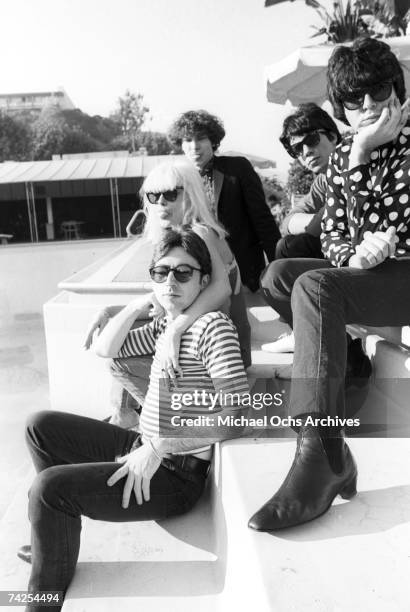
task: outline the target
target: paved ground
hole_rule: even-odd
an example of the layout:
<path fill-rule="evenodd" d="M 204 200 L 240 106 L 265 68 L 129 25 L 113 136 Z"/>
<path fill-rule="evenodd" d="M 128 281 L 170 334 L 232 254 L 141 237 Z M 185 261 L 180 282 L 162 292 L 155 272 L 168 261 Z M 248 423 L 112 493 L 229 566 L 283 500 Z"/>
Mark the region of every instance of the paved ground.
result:
<path fill-rule="evenodd" d="M 0 329 L 0 444 L 2 451 L 2 468 L 0 474 L 0 486 L 2 493 L 0 497 L 0 519 L 4 513 L 31 465 L 29 455 L 24 443 L 24 425 L 27 415 L 37 410 L 49 408 L 46 352 L 43 322 L 40 314 L 30 315 L 18 316 L 10 327 Z"/>
<path fill-rule="evenodd" d="M 250 447 L 248 462 L 240 439 L 232 447 L 232 465 L 240 467 L 239 499 L 232 498 L 233 507 L 230 522 L 240 509 L 240 522 L 248 537 L 255 540 L 255 554 L 260 564 L 259 575 L 266 591 L 275 593 L 273 609 L 279 612 L 360 612 L 369 609 L 379 612 L 407 612 L 410 608 L 408 604 L 409 540 L 409 465 L 410 439 L 397 440 L 389 437 L 381 441 L 353 439 L 350 443 L 360 465 L 359 494 L 351 503 L 338 501 L 325 517 L 297 530 L 275 534 L 252 534 L 245 528 L 247 519 L 266 498 L 268 492 L 277 488 L 290 463 L 293 446 L 285 440 L 275 452 L 276 461 L 272 465 L 270 449 L 264 440 L 259 443 L 259 453 Z M 2 553 L 0 564 L 0 589 L 23 588 L 28 578 L 29 567 L 16 558 L 15 552 L 19 545 L 28 541 L 29 525 L 25 517 L 27 488 L 32 476 L 31 462 L 24 443 L 24 421 L 32 411 L 49 408 L 46 352 L 43 323 L 40 315 L 26 315 L 18 318 L 8 327 L 0 330 L 0 437 L 3 465 L 0 475 L 0 546 Z M 94 524 L 83 546 L 83 570 L 93 566 L 91 562 L 97 561 L 98 576 L 101 574 L 101 559 L 110 560 L 113 542 L 123 542 L 122 526 L 109 526 L 110 537 L 100 539 L 102 524 Z M 102 595 L 91 604 L 89 600 L 73 599 L 68 609 L 74 612 L 113 609 L 113 600 Z M 367 423 L 380 423 L 382 415 L 375 420 L 374 402 L 370 393 L 361 416 L 366 415 L 366 408 L 372 413 Z M 119 559 L 115 558 L 115 570 L 125 554 L 121 544 Z M 260 459 L 256 479 L 253 471 L 255 456 Z M 127 609 L 138 609 L 133 599 Z M 107 550 L 98 548 L 97 544 L 106 546 Z M 122 599 L 117 605 L 125 609 Z M 139 542 L 138 537 L 133 537 L 131 542 Z M 385 429 L 378 435 L 386 437 Z M 77 577 L 81 586 L 81 571 Z M 154 609 L 162 612 L 163 605 Z M 238 584 L 235 571 L 235 589 Z M 396 435 L 392 427 L 390 436 Z M 231 480 L 236 487 L 236 477 Z M 129 529 L 137 527 L 131 523 Z"/>

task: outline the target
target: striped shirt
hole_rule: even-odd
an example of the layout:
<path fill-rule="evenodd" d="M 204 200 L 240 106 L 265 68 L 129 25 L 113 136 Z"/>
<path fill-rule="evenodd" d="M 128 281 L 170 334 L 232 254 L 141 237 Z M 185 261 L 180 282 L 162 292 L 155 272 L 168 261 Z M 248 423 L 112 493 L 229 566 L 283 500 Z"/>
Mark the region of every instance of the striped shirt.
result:
<path fill-rule="evenodd" d="M 177 378 L 177 388 L 169 389 L 161 375 L 160 357 L 163 341 L 163 336 L 167 323 L 165 318 L 158 318 L 141 327 L 130 330 L 119 353 L 118 357 L 128 357 L 151 354 L 155 351 L 151 369 L 149 386 L 140 417 L 140 429 L 145 438 L 160 436 L 178 437 L 178 428 L 171 425 L 171 417 L 177 414 L 194 418 L 201 415 L 207 416 L 240 407 L 240 397 L 249 392 L 248 384 L 241 356 L 236 328 L 228 317 L 220 312 L 210 312 L 198 318 L 190 328 L 182 334 L 178 361 L 184 375 Z M 201 391 L 201 401 L 186 402 L 180 410 L 175 410 L 175 394 L 187 394 L 195 399 Z M 209 392 L 215 399 L 215 392 L 222 400 L 212 409 L 211 401 L 207 401 Z M 230 399 L 226 406 L 225 397 Z"/>

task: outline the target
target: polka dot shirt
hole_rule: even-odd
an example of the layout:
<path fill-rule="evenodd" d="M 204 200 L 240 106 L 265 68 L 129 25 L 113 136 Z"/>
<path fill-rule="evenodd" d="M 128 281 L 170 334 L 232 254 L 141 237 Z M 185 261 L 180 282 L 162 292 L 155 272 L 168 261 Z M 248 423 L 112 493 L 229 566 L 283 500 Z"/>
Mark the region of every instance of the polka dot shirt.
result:
<path fill-rule="evenodd" d="M 355 252 L 355 248 L 365 237 L 366 232 L 385 231 L 392 225 L 396 228 L 398 241 L 396 249 L 396 257 L 410 256 L 410 121 L 403 129 L 396 140 L 388 143 L 374 150 L 370 156 L 370 163 L 348 169 L 349 157 L 353 136 L 347 135 L 336 148 L 330 159 L 327 171 L 327 188 L 325 212 L 322 221 L 322 249 L 325 256 L 334 265 L 338 267 L 346 265 L 349 259 Z"/>

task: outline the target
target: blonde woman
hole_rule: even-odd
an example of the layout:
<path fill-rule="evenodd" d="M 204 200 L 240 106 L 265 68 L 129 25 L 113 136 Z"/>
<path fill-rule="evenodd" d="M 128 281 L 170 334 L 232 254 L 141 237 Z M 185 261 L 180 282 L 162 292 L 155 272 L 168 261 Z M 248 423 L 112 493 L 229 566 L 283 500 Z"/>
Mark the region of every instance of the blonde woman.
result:
<path fill-rule="evenodd" d="M 153 247 L 161 239 L 169 227 L 188 226 L 205 241 L 210 253 L 212 266 L 211 281 L 192 306 L 179 315 L 167 328 L 161 358 L 164 377 L 172 379 L 180 372 L 178 358 L 181 335 L 200 316 L 208 312 L 223 309 L 229 314 L 238 331 L 242 359 L 246 368 L 251 362 L 250 331 L 242 289 L 239 268 L 226 240 L 226 231 L 215 219 L 210 210 L 200 174 L 193 165 L 185 161 L 175 160 L 158 166 L 151 171 L 144 181 L 141 192 L 143 197 L 146 220 L 143 235 Z M 135 410 L 129 410 L 129 399 L 122 391 L 123 386 L 140 405 L 146 392 L 150 363 L 150 358 L 127 360 L 113 360 L 111 367 L 112 374 L 121 385 L 121 393 L 117 388 L 114 398 L 114 413 L 109 422 L 127 427 L 135 425 L 137 421 Z M 118 307 L 108 307 L 97 316 L 90 326 L 85 343 L 87 349 L 91 344 L 93 335 L 96 329 L 102 330 L 110 318 L 118 312 Z M 157 315 L 157 306 L 154 299 L 153 313 Z"/>

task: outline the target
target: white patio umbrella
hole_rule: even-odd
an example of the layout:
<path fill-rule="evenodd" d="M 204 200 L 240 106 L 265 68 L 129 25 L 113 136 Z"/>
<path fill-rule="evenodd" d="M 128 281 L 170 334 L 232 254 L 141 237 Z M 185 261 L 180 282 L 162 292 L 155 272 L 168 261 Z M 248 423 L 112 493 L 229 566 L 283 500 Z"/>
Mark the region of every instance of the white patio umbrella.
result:
<path fill-rule="evenodd" d="M 283 59 L 265 68 L 265 75 L 267 86 L 267 98 L 270 103 L 285 104 L 288 100 L 295 106 L 305 102 L 315 102 L 321 105 L 326 99 L 326 73 L 328 61 L 335 46 L 323 44 L 301 47 Z M 391 48 L 398 58 L 404 68 L 407 93 L 410 95 L 410 36 L 383 39 Z"/>

